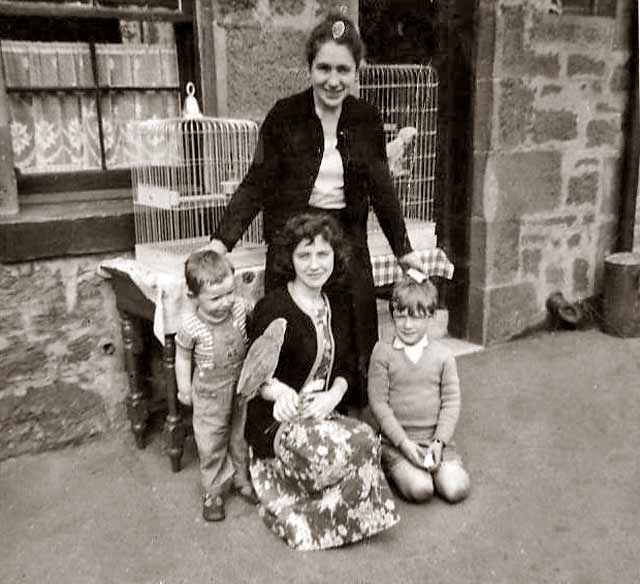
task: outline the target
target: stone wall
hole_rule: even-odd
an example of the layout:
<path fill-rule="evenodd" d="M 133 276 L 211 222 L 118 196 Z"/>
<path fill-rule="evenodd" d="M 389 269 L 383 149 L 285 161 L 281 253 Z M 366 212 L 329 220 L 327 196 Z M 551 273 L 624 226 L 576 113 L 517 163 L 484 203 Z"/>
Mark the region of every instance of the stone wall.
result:
<path fill-rule="evenodd" d="M 308 86 L 304 46 L 308 33 L 321 18 L 330 11 L 340 11 L 357 20 L 357 3 L 352 0 L 216 0 L 216 26 L 217 46 L 216 64 L 220 114 L 248 118 L 261 121 L 276 100 L 302 90 Z"/>
<path fill-rule="evenodd" d="M 27 262 L 0 266 L 0 373 L 2 377 L 0 388 L 0 460 L 23 453 L 56 448 L 98 436 L 125 421 L 124 400 L 127 390 L 119 322 L 113 294 L 108 283 L 95 272 L 103 256 L 84 256 L 72 258 Z"/>
<path fill-rule="evenodd" d="M 582 300 L 602 291 L 603 257 L 613 249 L 618 220 L 620 167 L 623 148 L 622 119 L 626 108 L 628 45 L 626 34 L 630 0 L 619 0 L 617 19 L 543 13 L 524 0 L 480 1 L 478 17 L 476 96 L 475 102 L 473 206 L 471 214 L 469 338 L 484 344 L 502 341 L 540 324 L 545 319 L 545 301 L 552 292 L 559 291 L 570 301 Z"/>

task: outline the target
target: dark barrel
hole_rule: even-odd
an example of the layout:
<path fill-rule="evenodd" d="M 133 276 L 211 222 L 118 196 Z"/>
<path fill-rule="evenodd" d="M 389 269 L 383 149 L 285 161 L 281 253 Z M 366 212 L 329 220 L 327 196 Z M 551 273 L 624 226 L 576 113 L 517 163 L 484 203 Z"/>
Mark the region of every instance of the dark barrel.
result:
<path fill-rule="evenodd" d="M 610 255 L 605 258 L 603 308 L 604 313 L 603 328 L 606 333 L 621 337 L 640 337 L 640 253 L 623 252 Z"/>

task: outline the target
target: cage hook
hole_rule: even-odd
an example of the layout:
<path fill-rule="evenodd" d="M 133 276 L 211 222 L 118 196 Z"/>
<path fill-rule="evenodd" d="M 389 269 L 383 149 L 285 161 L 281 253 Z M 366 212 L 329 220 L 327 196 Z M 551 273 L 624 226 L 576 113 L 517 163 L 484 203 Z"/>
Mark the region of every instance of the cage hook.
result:
<path fill-rule="evenodd" d="M 183 117 L 188 119 L 201 118 L 203 117 L 199 105 L 195 96 L 195 87 L 193 82 L 188 82 L 186 86 L 186 91 L 187 95 L 185 99 L 183 110 Z"/>

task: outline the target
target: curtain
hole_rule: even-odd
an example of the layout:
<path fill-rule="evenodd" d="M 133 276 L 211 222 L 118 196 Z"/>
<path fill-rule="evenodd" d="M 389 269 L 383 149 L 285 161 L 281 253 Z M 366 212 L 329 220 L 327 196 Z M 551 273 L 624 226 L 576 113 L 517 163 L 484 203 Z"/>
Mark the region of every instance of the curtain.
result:
<path fill-rule="evenodd" d="M 24 173 L 58 172 L 97 169 L 102 168 L 97 106 L 89 43 L 46 43 L 27 41 L 2 41 L 0 45 L 6 85 L 9 97 L 9 112 L 15 165 Z M 99 86 L 111 90 L 101 92 L 100 100 L 106 168 L 120 168 L 129 166 L 135 151 L 132 141 L 131 122 L 138 120 L 179 116 L 178 75 L 177 57 L 175 45 L 104 44 L 96 46 L 96 60 Z"/>

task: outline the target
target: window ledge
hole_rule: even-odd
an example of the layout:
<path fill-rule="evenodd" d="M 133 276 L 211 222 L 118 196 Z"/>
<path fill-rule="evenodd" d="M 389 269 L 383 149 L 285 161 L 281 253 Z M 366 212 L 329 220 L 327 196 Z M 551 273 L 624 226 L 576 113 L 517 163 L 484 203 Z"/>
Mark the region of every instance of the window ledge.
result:
<path fill-rule="evenodd" d="M 98 201 L 24 204 L 22 199 L 19 214 L 11 216 L 0 216 L 0 262 L 14 262 L 70 255 L 80 255 L 130 250 L 134 249 L 135 239 L 133 208 L 131 200 L 115 200 Z"/>

